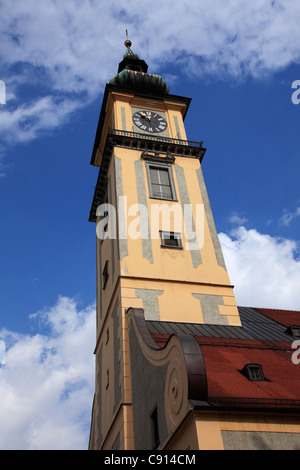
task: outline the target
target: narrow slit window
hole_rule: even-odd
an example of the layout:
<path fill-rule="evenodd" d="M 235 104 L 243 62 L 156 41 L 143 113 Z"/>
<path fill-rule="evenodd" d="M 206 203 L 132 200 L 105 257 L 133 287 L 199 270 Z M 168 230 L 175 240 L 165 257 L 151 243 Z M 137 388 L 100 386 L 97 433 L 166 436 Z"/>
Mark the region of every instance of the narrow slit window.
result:
<path fill-rule="evenodd" d="M 107 218 L 107 220 L 109 219 L 108 218 L 109 214 L 107 210 L 106 212 L 105 210 L 103 218 Z M 108 220 L 107 222 L 105 226 L 104 227 L 104 232 L 107 232 L 108 229 Z"/>
<path fill-rule="evenodd" d="M 101 238 L 101 244 L 105 238 L 105 233 L 106 233 L 108 229 L 109 217 L 109 212 L 107 211 L 103 211 L 105 212 L 101 215 L 100 216 L 100 222 L 104 220 L 102 219 L 106 219 L 106 223 L 103 227 L 103 221 L 101 224 L 101 232 L 99 236 L 100 240 Z M 108 197 L 107 192 L 103 202 L 103 205 L 107 205 L 108 203 Z"/>
<path fill-rule="evenodd" d="M 152 448 L 153 450 L 157 448 L 159 446 L 160 442 L 159 436 L 159 432 L 158 417 L 157 406 L 156 406 L 151 414 L 151 421 L 152 441 Z"/>
<path fill-rule="evenodd" d="M 105 289 L 108 279 L 109 276 L 108 267 L 109 264 L 108 261 L 106 261 L 102 275 L 103 285 L 103 290 Z"/>

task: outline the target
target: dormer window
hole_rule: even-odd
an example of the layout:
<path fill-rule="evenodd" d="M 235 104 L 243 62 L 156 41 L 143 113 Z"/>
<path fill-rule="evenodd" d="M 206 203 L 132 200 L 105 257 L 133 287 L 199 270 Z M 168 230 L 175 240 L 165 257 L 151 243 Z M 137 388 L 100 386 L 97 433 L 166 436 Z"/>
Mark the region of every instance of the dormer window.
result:
<path fill-rule="evenodd" d="M 300 338 L 300 326 L 298 325 L 293 325 L 289 326 L 289 327 L 286 332 L 290 335 L 294 337 L 295 338 Z"/>
<path fill-rule="evenodd" d="M 252 363 L 250 364 L 246 364 L 242 370 L 241 372 L 248 380 L 253 381 L 265 381 L 265 378 L 263 372 L 262 366 L 258 364 Z"/>

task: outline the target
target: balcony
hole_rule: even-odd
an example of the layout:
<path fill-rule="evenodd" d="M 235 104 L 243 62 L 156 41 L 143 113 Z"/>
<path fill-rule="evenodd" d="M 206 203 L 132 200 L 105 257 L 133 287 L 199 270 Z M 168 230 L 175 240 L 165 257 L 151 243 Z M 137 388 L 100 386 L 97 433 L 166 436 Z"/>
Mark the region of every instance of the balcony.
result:
<path fill-rule="evenodd" d="M 172 154 L 182 156 L 199 158 L 201 162 L 206 150 L 203 146 L 203 142 L 197 142 L 193 141 L 169 138 L 157 135 L 138 133 L 114 129 L 109 129 L 107 138 L 112 140 L 114 145 L 126 148 L 129 148 L 139 150 L 146 150 Z"/>

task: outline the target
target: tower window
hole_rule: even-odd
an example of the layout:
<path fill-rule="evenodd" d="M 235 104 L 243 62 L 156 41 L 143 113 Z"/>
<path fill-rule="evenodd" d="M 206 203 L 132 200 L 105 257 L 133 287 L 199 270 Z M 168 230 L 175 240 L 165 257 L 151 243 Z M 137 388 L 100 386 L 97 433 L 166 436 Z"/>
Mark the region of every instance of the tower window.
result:
<path fill-rule="evenodd" d="M 172 200 L 176 200 L 175 188 L 173 178 L 171 165 L 154 165 L 147 162 L 146 164 L 148 177 L 149 187 L 149 191 L 150 197 L 154 198 Z"/>
<path fill-rule="evenodd" d="M 109 276 L 108 267 L 109 262 L 107 261 L 106 261 L 102 275 L 103 285 L 103 290 L 105 289 L 108 279 Z"/>
<path fill-rule="evenodd" d="M 104 213 L 104 217 L 102 218 L 107 218 L 107 220 L 109 215 L 108 211 L 105 211 Z M 108 228 L 108 220 L 106 224 L 104 227 L 104 232 L 107 232 Z"/>
<path fill-rule="evenodd" d="M 181 235 L 180 233 L 172 232 L 160 231 L 161 239 L 161 247 L 182 249 Z"/>

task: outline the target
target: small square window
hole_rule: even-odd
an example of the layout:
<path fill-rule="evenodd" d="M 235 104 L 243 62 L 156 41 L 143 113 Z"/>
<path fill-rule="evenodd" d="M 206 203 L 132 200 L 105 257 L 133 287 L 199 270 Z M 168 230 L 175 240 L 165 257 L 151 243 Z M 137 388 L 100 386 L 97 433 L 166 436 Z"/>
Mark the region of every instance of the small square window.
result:
<path fill-rule="evenodd" d="M 249 379 L 252 380 L 258 381 L 263 380 L 261 368 L 258 366 L 248 366 L 248 369 Z"/>
<path fill-rule="evenodd" d="M 248 380 L 253 381 L 264 381 L 266 380 L 264 376 L 262 367 L 261 365 L 252 363 L 253 364 L 246 364 L 241 372 L 246 376 Z"/>
<path fill-rule="evenodd" d="M 109 262 L 107 261 L 106 261 L 102 275 L 103 285 L 103 290 L 105 289 L 108 279 L 109 275 L 108 270 L 108 266 Z"/>
<path fill-rule="evenodd" d="M 294 337 L 295 338 L 300 338 L 300 326 L 298 325 L 292 325 L 287 329 L 287 333 Z"/>
<path fill-rule="evenodd" d="M 176 200 L 176 196 L 171 165 L 165 164 L 154 164 L 147 162 L 146 165 L 148 178 L 149 188 L 149 193 L 151 198 L 163 199 L 170 200 Z"/>
<path fill-rule="evenodd" d="M 174 232 L 160 231 L 161 239 L 161 247 L 182 249 L 181 234 L 179 233 Z"/>

